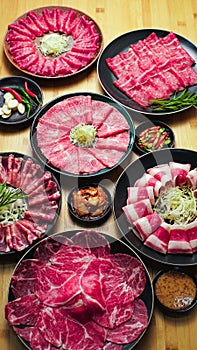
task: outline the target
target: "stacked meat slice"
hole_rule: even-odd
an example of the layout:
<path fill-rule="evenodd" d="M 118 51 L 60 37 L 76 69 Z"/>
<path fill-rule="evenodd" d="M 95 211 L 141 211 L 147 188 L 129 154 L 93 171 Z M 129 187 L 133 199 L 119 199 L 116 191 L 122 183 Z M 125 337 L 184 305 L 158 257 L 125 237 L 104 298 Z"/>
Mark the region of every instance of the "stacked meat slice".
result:
<path fill-rule="evenodd" d="M 127 201 L 126 205 L 122 208 L 131 227 L 138 238 L 143 241 L 146 246 L 159 252 L 165 254 L 167 253 L 172 254 L 194 254 L 197 250 L 197 214 L 196 212 L 193 221 L 187 223 L 187 216 L 185 213 L 185 223 L 175 224 L 177 223 L 172 224 L 162 218 L 158 213 L 154 211 L 154 206 L 155 202 L 161 193 L 167 188 L 172 188 L 178 186 L 184 186 L 189 188 L 193 193 L 196 199 L 197 187 L 197 167 L 191 170 L 191 164 L 185 164 L 174 162 L 173 161 L 168 164 L 162 164 L 149 169 L 145 174 L 135 182 L 134 187 L 129 187 Z M 188 210 L 188 216 L 190 213 L 188 208 Z"/>
<path fill-rule="evenodd" d="M 146 285 L 146 277 L 144 267 L 138 259 L 129 255 L 120 253 L 110 254 L 110 245 L 104 236 L 95 231 L 80 231 L 69 239 L 64 235 L 56 235 L 43 240 L 39 245 L 32 259 L 23 260 L 17 267 L 12 278 L 11 287 L 14 299 L 7 304 L 5 309 L 6 317 L 18 335 L 29 342 L 32 350 L 55 349 L 89 350 L 110 349 L 122 349 L 123 344 L 127 344 L 137 339 L 148 326 L 148 318 L 146 306 L 140 297 Z"/>
<path fill-rule="evenodd" d="M 70 9 L 52 8 L 54 9 L 44 9 L 41 11 L 29 11 L 24 18 L 22 17 L 18 19 L 15 23 L 8 26 L 8 31 L 6 36 L 6 40 L 9 46 L 9 53 L 16 64 L 22 69 L 37 75 L 50 77 L 70 75 L 80 70 L 88 65 L 97 57 L 102 41 L 101 35 L 98 30 L 96 24 L 85 15 L 79 15 L 77 11 Z M 37 40 L 41 38 L 46 34 L 55 32 L 56 33 L 72 36 L 74 43 L 71 49 L 57 57 L 44 56 L 40 51 L 37 44 Z"/>
<path fill-rule="evenodd" d="M 51 165 L 63 171 L 75 174 L 90 174 L 95 173 L 105 168 L 112 168 L 118 163 L 127 151 L 130 143 L 133 139 L 133 135 L 130 136 L 130 127 L 125 117 L 118 109 L 107 103 L 97 100 L 92 99 L 90 95 L 78 95 L 66 99 L 57 103 L 52 107 L 38 120 L 37 129 L 37 142 L 41 151 Z M 80 124 L 87 125 L 91 125 L 95 128 L 96 134 L 96 138 L 92 147 L 79 147 L 71 141 L 70 134 L 72 129 Z"/>
<path fill-rule="evenodd" d="M 0 223 L 0 252 L 20 251 L 29 246 L 34 241 L 41 237 L 49 225 L 54 221 L 56 216 L 60 198 L 60 194 L 56 183 L 52 177 L 51 173 L 45 171 L 36 163 L 30 157 L 26 159 L 21 157 L 15 157 L 12 153 L 7 156 L 0 156 L 0 183 L 5 183 L 14 187 L 15 188 L 20 188 L 27 196 L 27 209 L 21 217 L 16 221 L 11 224 Z"/>
<path fill-rule="evenodd" d="M 152 100 L 157 99 L 168 98 L 175 92 L 182 90 L 186 87 L 197 84 L 197 74 L 192 67 L 194 60 L 189 54 L 181 45 L 175 34 L 171 32 L 166 36 L 159 38 L 154 32 L 143 40 L 139 40 L 136 44 L 131 44 L 128 51 L 119 53 L 119 54 L 111 58 L 107 58 L 106 61 L 107 65 L 118 79 L 114 81 L 114 85 L 142 107 L 146 107 L 150 105 Z"/>

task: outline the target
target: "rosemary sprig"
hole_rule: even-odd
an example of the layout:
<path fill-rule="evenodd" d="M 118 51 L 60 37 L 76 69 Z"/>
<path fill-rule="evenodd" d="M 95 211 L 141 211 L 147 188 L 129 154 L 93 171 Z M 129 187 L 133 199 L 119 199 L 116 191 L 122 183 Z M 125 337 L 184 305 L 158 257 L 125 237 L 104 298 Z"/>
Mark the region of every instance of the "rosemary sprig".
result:
<path fill-rule="evenodd" d="M 197 109 L 197 93 L 193 92 L 190 92 L 187 88 L 185 89 L 184 89 L 182 93 L 178 95 L 175 93 L 173 97 L 169 99 L 159 99 L 151 100 L 150 103 L 154 111 L 165 111 L 169 110 L 174 111 L 181 109 L 185 107 L 190 107 L 192 106 Z"/>
<path fill-rule="evenodd" d="M 23 194 L 22 190 L 19 188 L 15 188 L 7 186 L 6 182 L 0 184 L 0 207 L 1 207 L 12 204 L 13 203 L 19 199 L 28 197 L 26 196 L 28 195 Z"/>

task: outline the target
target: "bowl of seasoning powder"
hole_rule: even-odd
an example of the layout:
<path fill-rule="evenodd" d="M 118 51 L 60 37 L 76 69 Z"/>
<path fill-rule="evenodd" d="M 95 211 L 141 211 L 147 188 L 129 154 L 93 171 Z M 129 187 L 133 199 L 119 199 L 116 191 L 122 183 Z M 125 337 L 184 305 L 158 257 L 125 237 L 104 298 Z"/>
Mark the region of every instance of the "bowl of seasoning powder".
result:
<path fill-rule="evenodd" d="M 197 303 L 197 282 L 196 277 L 185 272 L 178 268 L 176 268 L 166 271 L 159 271 L 155 277 L 153 281 L 153 285 L 155 294 L 155 299 L 157 304 L 163 312 L 173 316 L 180 315 L 191 310 Z"/>
<path fill-rule="evenodd" d="M 174 147 L 175 142 L 175 138 L 174 133 L 170 127 L 165 123 L 162 122 L 158 120 L 148 120 L 138 125 L 135 130 L 135 140 L 134 149 L 137 153 L 141 155 L 146 153 L 165 148 L 170 148 Z"/>

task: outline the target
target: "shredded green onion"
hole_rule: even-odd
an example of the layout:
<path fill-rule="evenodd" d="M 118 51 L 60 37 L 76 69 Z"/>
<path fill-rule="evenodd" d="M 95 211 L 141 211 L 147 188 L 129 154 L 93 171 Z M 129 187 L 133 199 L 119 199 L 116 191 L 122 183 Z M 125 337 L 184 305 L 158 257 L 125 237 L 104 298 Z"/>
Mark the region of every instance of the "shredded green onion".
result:
<path fill-rule="evenodd" d="M 157 199 L 154 207 L 154 211 L 158 213 L 165 221 L 171 224 L 187 224 L 195 220 L 197 216 L 197 204 L 196 199 L 192 190 L 185 186 L 181 187 L 177 186 L 176 187 L 172 187 L 165 189 Z"/>
<path fill-rule="evenodd" d="M 61 35 L 57 33 L 51 33 L 43 36 L 38 46 L 40 50 L 44 56 L 50 56 L 54 57 L 59 56 L 59 55 L 68 51 L 72 48 L 73 44 L 73 38 L 70 36 L 65 35 Z"/>
<path fill-rule="evenodd" d="M 72 143 L 79 147 L 91 147 L 94 145 L 96 138 L 96 131 L 93 125 L 83 124 L 79 124 L 71 130 L 70 135 L 70 139 Z"/>

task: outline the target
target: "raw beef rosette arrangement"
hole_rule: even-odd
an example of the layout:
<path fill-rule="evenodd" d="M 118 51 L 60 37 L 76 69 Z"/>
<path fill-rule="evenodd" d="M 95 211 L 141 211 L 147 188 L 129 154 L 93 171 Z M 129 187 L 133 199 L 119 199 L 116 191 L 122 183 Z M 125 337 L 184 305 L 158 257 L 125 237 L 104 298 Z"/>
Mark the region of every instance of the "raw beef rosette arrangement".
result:
<path fill-rule="evenodd" d="M 151 100 L 165 99 L 169 99 L 171 95 L 188 87 L 197 84 L 197 74 L 192 66 L 196 62 L 180 43 L 176 35 L 172 32 L 171 32 L 163 37 L 158 37 L 154 31 L 148 37 L 135 43 L 130 45 L 128 50 L 117 54 L 113 57 L 109 57 L 106 59 L 106 63 L 117 79 L 113 83 L 117 88 L 139 105 L 145 108 L 152 104 Z"/>
<path fill-rule="evenodd" d="M 44 171 L 31 157 L 24 157 L 10 153 L 7 155 L 0 155 L 0 242 L 0 253 L 5 253 L 21 251 L 29 246 L 36 240 L 40 239 L 46 231 L 56 220 L 60 204 L 61 194 L 59 190 L 55 179 L 50 172 Z"/>
<path fill-rule="evenodd" d="M 116 108 L 111 104 L 95 99 L 90 95 L 83 95 L 79 94 L 64 99 L 56 103 L 43 114 L 38 120 L 35 133 L 31 139 L 34 146 L 37 145 L 49 164 L 59 170 L 67 173 L 87 175 L 96 173 L 106 168 L 110 169 L 120 162 L 129 150 L 129 146 L 133 136 L 128 123 L 125 116 Z"/>
<path fill-rule="evenodd" d="M 6 44 L 5 48 L 8 56 L 19 68 L 31 74 L 46 77 L 58 77 L 71 75 L 85 68 L 95 61 L 100 51 L 102 44 L 102 35 L 96 23 L 83 13 L 75 10 L 64 7 L 50 8 L 43 8 L 30 11 L 16 20 L 16 21 L 8 26 L 8 31 L 5 38 Z"/>
<path fill-rule="evenodd" d="M 133 231 L 140 240 L 147 246 L 155 250 L 164 254 L 194 254 L 197 250 L 197 168 L 191 169 L 191 164 L 188 163 L 184 164 L 172 161 L 167 164 L 162 164 L 148 169 L 135 183 L 133 187 L 127 187 L 127 204 L 122 208 L 130 224 Z"/>
<path fill-rule="evenodd" d="M 110 245 L 105 236 L 95 231 L 87 231 L 75 232 L 69 237 L 63 234 L 56 234 L 40 242 L 34 252 L 31 258 L 22 260 L 17 266 L 12 277 L 10 288 L 10 300 L 5 308 L 5 316 L 16 333 L 24 339 L 32 350 L 55 349 L 89 350 L 110 349 L 122 349 L 124 344 L 130 343 L 138 338 L 148 326 L 148 316 L 146 304 L 140 297 L 145 288 L 146 282 L 146 275 L 144 267 L 140 260 L 130 255 L 121 253 L 111 254 Z"/>

